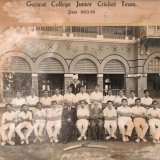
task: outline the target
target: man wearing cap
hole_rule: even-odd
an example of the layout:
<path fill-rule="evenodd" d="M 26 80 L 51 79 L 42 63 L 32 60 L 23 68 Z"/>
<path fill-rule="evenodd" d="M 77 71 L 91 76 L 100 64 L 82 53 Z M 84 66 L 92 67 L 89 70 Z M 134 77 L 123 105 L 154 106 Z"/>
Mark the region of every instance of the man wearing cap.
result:
<path fill-rule="evenodd" d="M 122 141 L 125 142 L 129 141 L 129 137 L 131 136 L 133 128 L 134 128 L 134 124 L 133 124 L 131 116 L 132 116 L 132 110 L 127 104 L 127 99 L 123 99 L 121 100 L 122 106 L 120 107 L 118 107 L 117 111 L 119 119 L 118 117 L 118 126 L 120 131 L 122 135 Z"/>
<path fill-rule="evenodd" d="M 128 98 L 128 105 L 131 107 L 135 106 L 135 100 L 138 98 L 135 96 L 135 92 L 136 91 L 132 90 L 130 92 L 130 98 Z"/>
<path fill-rule="evenodd" d="M 78 76 L 79 75 L 75 74 L 73 76 L 73 81 L 70 85 L 72 89 L 72 93 L 76 95 L 76 94 L 80 92 L 80 88 L 81 84 L 79 80 L 78 81 Z"/>
<path fill-rule="evenodd" d="M 5 105 L 6 109 L 6 112 L 3 113 L 2 118 L 2 125 L 0 129 L 1 137 L 2 135 L 2 140 L 1 144 L 2 146 L 6 145 L 6 143 L 10 144 L 11 145 L 15 145 L 15 142 L 12 141 L 12 137 L 15 132 L 15 126 L 17 118 L 17 116 L 16 111 L 15 113 L 12 109 L 12 105 L 8 103 L 8 104 Z M 5 132 L 8 131 L 8 133 Z"/>
<path fill-rule="evenodd" d="M 106 140 L 108 140 L 112 138 L 117 139 L 116 135 L 115 135 L 117 128 L 117 112 L 114 106 L 113 105 L 113 101 L 109 101 L 111 100 L 107 101 L 107 105 L 105 109 L 103 110 L 104 122 L 104 128 L 108 131 L 109 135 L 109 136 L 106 137 Z"/>
<path fill-rule="evenodd" d="M 43 93 L 44 97 L 41 98 L 40 101 L 41 102 L 43 107 L 46 108 L 50 107 L 50 105 L 52 100 L 51 96 L 50 98 L 47 90 L 44 90 Z"/>
<path fill-rule="evenodd" d="M 88 121 L 90 115 L 89 110 L 87 105 L 85 105 L 85 101 L 83 100 L 80 101 L 80 105 L 81 106 L 77 107 L 77 117 L 78 119 L 76 125 L 80 134 L 80 136 L 78 138 L 79 141 L 83 139 L 86 140 L 87 138 L 86 133 L 88 129 L 89 121 L 89 119 Z"/>
<path fill-rule="evenodd" d="M 151 134 L 153 141 L 153 143 L 160 143 L 159 139 L 160 141 L 160 109 L 158 107 L 158 103 L 157 101 L 153 101 L 151 106 L 152 107 L 147 110 L 147 115 L 149 119 L 150 134 Z"/>
<path fill-rule="evenodd" d="M 45 111 L 47 111 L 46 116 L 47 114 L 47 119 L 46 128 L 50 141 L 51 144 L 53 142 L 57 143 L 59 142 L 58 137 L 58 136 L 60 133 L 61 126 L 62 116 L 62 108 L 58 106 L 57 102 L 56 101 L 52 101 L 50 106 L 52 107 L 50 108 L 49 108 Z"/>
<path fill-rule="evenodd" d="M 149 91 L 148 90 L 144 90 L 144 97 L 141 98 L 141 104 L 142 106 L 147 108 L 147 109 L 151 107 L 153 100 L 150 96 L 149 98 Z"/>
<path fill-rule="evenodd" d="M 22 111 L 19 113 L 18 118 L 18 123 L 20 123 L 16 126 L 15 130 L 20 138 L 21 140 L 21 144 L 25 144 L 23 143 L 29 144 L 29 140 L 28 139 L 31 134 L 33 129 L 32 122 L 32 113 L 28 110 L 28 106 L 25 104 L 23 104 L 22 107 Z M 26 128 L 27 130 L 27 132 L 25 136 L 23 132 L 22 134 L 22 129 L 23 129 Z"/>
<path fill-rule="evenodd" d="M 92 138 L 97 141 L 98 140 L 102 140 L 103 123 L 103 117 L 102 108 L 99 107 L 99 103 L 97 101 L 96 103 L 95 101 L 94 106 L 95 107 L 91 108 L 90 118 L 90 122 L 91 128 Z"/>
<path fill-rule="evenodd" d="M 99 108 L 102 108 L 102 105 L 101 104 L 103 100 L 103 93 L 99 91 L 99 85 L 95 85 L 95 91 L 91 93 L 90 98 L 90 100 L 92 104 L 91 108 L 95 106 L 94 105 L 95 102 L 99 104 Z"/>

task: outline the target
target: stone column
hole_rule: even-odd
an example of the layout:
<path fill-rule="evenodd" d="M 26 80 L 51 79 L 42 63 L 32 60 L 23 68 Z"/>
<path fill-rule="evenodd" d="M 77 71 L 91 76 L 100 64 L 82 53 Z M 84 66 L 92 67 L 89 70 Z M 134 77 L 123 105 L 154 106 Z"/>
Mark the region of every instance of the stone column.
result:
<path fill-rule="evenodd" d="M 36 95 L 38 95 L 38 74 L 32 74 L 32 87 L 35 91 Z"/>
<path fill-rule="evenodd" d="M 0 73 L 0 91 L 1 89 L 0 96 L 0 102 L 4 102 L 3 91 L 3 73 Z"/>
<path fill-rule="evenodd" d="M 97 83 L 100 87 L 100 91 L 103 92 L 103 74 L 97 74 Z"/>
<path fill-rule="evenodd" d="M 67 88 L 73 80 L 72 76 L 73 78 L 73 74 L 64 74 L 64 93 L 66 93 Z"/>
<path fill-rule="evenodd" d="M 139 77 L 138 80 L 138 85 L 137 89 L 138 93 L 138 97 L 143 97 L 144 95 L 143 91 L 146 89 L 147 89 L 147 76 L 143 76 L 145 77 Z"/>

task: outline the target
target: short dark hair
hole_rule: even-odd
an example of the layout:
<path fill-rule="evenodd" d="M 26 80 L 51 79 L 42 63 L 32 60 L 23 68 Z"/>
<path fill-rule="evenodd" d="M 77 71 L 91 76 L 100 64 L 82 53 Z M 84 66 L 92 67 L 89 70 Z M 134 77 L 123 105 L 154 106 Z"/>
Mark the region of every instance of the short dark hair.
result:
<path fill-rule="evenodd" d="M 150 91 L 146 89 L 145 88 L 144 93 L 148 92 Z"/>
<path fill-rule="evenodd" d="M 52 100 L 54 101 L 51 101 L 51 105 L 53 102 L 56 102 L 57 105 L 57 101 L 56 100 Z"/>
<path fill-rule="evenodd" d="M 135 94 L 135 90 L 131 90 L 130 93 L 134 92 Z"/>
<path fill-rule="evenodd" d="M 4 106 L 7 107 L 8 105 L 12 107 L 12 104 L 10 103 L 8 103 Z"/>
<path fill-rule="evenodd" d="M 25 106 L 29 107 L 28 106 L 27 104 L 22 104 L 21 108 L 25 108 L 23 107 Z"/>
<path fill-rule="evenodd" d="M 154 103 L 158 104 L 158 101 L 155 100 L 151 103 L 154 104 Z"/>
<path fill-rule="evenodd" d="M 127 102 L 128 102 L 126 98 L 124 98 L 120 101 L 123 102 L 125 100 Z"/>
<path fill-rule="evenodd" d="M 109 100 L 108 99 L 107 104 L 111 102 L 113 105 L 113 101 Z"/>
<path fill-rule="evenodd" d="M 47 92 L 48 94 L 48 90 L 43 90 L 43 93 Z"/>
<path fill-rule="evenodd" d="M 97 84 L 95 84 L 95 87 L 99 87 L 99 85 Z"/>
<path fill-rule="evenodd" d="M 35 105 L 41 104 L 42 106 L 42 103 L 41 102 L 37 102 L 37 104 Z"/>
<path fill-rule="evenodd" d="M 135 102 L 139 100 L 141 101 L 141 99 L 140 98 L 136 98 L 135 101 Z"/>

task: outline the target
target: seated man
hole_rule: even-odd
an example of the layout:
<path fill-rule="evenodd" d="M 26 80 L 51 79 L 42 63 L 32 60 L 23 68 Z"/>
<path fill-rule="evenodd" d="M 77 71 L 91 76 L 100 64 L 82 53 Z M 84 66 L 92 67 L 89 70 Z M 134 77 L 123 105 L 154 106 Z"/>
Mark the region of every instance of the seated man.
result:
<path fill-rule="evenodd" d="M 21 140 L 21 144 L 25 144 L 23 143 L 29 144 L 29 140 L 28 139 L 31 134 L 33 130 L 32 121 L 32 113 L 28 110 L 28 106 L 25 104 L 23 104 L 22 107 L 22 111 L 19 113 L 18 118 L 18 123 L 19 123 L 15 129 L 15 130 L 20 138 Z M 26 128 L 27 130 L 27 132 L 25 136 L 24 133 L 23 134 L 22 129 L 23 129 Z"/>
<path fill-rule="evenodd" d="M 137 135 L 138 139 L 137 137 L 136 142 L 140 142 L 141 139 L 143 142 L 147 142 L 147 140 L 143 137 L 145 136 L 148 129 L 148 125 L 145 119 L 146 117 L 146 110 L 145 108 L 141 106 L 141 102 L 140 98 L 138 98 L 135 100 L 136 106 L 134 107 L 132 107 L 132 115 L 134 118 L 134 120 L 133 120 L 135 128 Z"/>
<path fill-rule="evenodd" d="M 113 105 L 113 101 L 107 101 L 107 105 L 106 107 L 103 111 L 103 115 L 105 120 L 104 123 L 104 128 L 108 131 L 109 135 L 109 136 L 106 137 L 106 140 L 109 140 L 111 138 L 117 139 L 116 135 L 115 134 L 115 133 L 117 129 L 117 112 L 114 106 Z"/>
<path fill-rule="evenodd" d="M 153 141 L 153 143 L 159 143 L 160 141 L 159 142 L 160 136 L 160 109 L 158 107 L 158 103 L 157 101 L 153 101 L 152 104 L 152 108 L 148 109 L 147 114 L 147 115 L 149 119 L 150 134 L 151 134 Z"/>
<path fill-rule="evenodd" d="M 123 99 L 121 100 L 122 106 L 117 109 L 118 117 L 119 115 L 118 122 L 118 126 L 120 131 L 122 135 L 122 141 L 125 142 L 129 141 L 129 138 L 127 137 L 131 136 L 133 128 L 134 128 L 134 124 L 133 124 L 131 116 L 132 116 L 132 110 L 129 106 L 128 108 L 127 101 L 127 99 Z"/>
<path fill-rule="evenodd" d="M 86 134 L 86 133 L 88 129 L 89 121 L 88 122 L 89 116 L 89 112 L 88 105 L 85 105 L 85 101 L 83 99 L 81 102 L 80 100 L 80 105 L 77 109 L 77 116 L 78 120 L 77 121 L 77 125 L 76 123 L 79 133 L 80 131 L 80 136 L 78 138 L 79 141 L 83 139 L 84 137 L 85 141 L 87 139 Z"/>
<path fill-rule="evenodd" d="M 34 112 L 34 130 L 35 138 L 33 142 L 36 143 L 37 141 L 42 142 L 43 142 L 43 132 L 46 122 L 46 110 L 42 108 L 42 104 L 43 103 L 39 102 L 37 103 L 37 107 Z"/>
<path fill-rule="evenodd" d="M 46 115 L 47 117 L 47 121 L 46 128 L 51 144 L 54 140 L 55 143 L 58 143 L 59 142 L 58 137 L 58 136 L 60 132 L 61 126 L 62 112 L 62 108 L 58 106 L 56 101 L 52 101 L 51 104 L 51 108 L 49 108 L 45 111 L 47 111 Z"/>
<path fill-rule="evenodd" d="M 51 103 L 52 99 L 53 98 L 49 97 L 49 94 L 47 90 L 44 90 L 43 93 L 44 96 L 40 99 L 40 101 L 42 104 L 43 108 L 49 108 Z"/>
<path fill-rule="evenodd" d="M 55 93 L 52 97 L 52 101 L 56 101 L 58 105 L 64 106 L 63 105 L 64 101 L 64 97 L 60 94 L 60 92 L 59 88 L 56 88 L 55 91 Z"/>
<path fill-rule="evenodd" d="M 12 109 L 12 105 L 10 104 L 6 104 L 6 106 L 5 106 L 7 111 L 4 114 L 3 112 L 2 119 L 2 125 L 0 129 L 1 137 L 2 135 L 2 140 L 1 145 L 3 146 L 7 143 L 11 145 L 16 145 L 14 144 L 16 143 L 11 140 L 13 135 L 15 131 L 15 126 L 17 118 L 17 116 L 16 111 L 15 113 Z M 5 132 L 8 131 L 8 133 Z"/>
<path fill-rule="evenodd" d="M 151 107 L 153 100 L 150 96 L 149 98 L 149 91 L 148 90 L 144 90 L 144 97 L 141 98 L 141 105 L 146 108 L 147 108 L 147 109 Z"/>
<path fill-rule="evenodd" d="M 62 115 L 62 137 L 63 143 L 67 143 L 67 142 L 72 140 L 72 137 L 75 126 L 76 121 L 77 117 L 76 114 L 76 110 L 74 106 L 72 106 L 72 103 L 68 103 L 67 107 L 64 107 Z"/>
<path fill-rule="evenodd" d="M 103 119 L 102 109 L 100 108 L 99 107 L 99 103 L 96 103 L 96 101 L 93 108 L 91 108 L 90 120 L 91 118 L 90 122 L 91 128 L 92 138 L 97 141 L 98 140 L 102 140 L 103 123 L 103 122 L 102 118 Z"/>

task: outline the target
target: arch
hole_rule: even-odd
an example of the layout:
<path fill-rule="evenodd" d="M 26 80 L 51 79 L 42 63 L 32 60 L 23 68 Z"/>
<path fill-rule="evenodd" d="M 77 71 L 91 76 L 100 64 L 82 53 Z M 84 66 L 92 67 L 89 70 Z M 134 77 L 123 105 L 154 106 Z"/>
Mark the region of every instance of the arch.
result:
<path fill-rule="evenodd" d="M 148 57 L 144 63 L 143 69 L 143 73 L 149 73 L 148 70 L 149 72 L 148 67 L 148 66 L 151 61 L 152 60 L 157 57 L 160 57 L 160 52 L 155 52 L 153 53 Z"/>
<path fill-rule="evenodd" d="M 97 60 L 94 56 L 87 54 L 82 54 L 80 55 L 79 55 L 73 59 L 70 65 L 70 73 L 74 73 L 75 72 L 75 68 L 79 61 L 80 62 L 82 60 L 89 60 L 91 64 L 92 62 L 93 66 L 94 64 L 96 68 L 95 67 L 96 71 L 95 73 L 101 73 L 101 69 L 100 64 L 98 60 L 98 58 Z"/>
<path fill-rule="evenodd" d="M 35 63 L 35 73 L 37 71 L 39 66 L 41 62 L 47 58 L 52 58 L 58 60 L 62 65 L 64 69 L 64 72 L 67 73 L 68 73 L 68 65 L 66 61 L 65 62 L 64 58 L 57 54 L 52 52 L 48 52 L 41 54 L 37 59 Z"/>
<path fill-rule="evenodd" d="M 103 60 L 101 64 L 101 69 L 104 74 L 104 68 L 107 63 L 112 60 L 116 60 L 121 62 L 124 66 L 125 68 L 126 74 L 129 74 L 130 72 L 130 68 L 128 62 L 126 61 L 127 60 L 122 57 L 123 56 L 116 55 L 111 55 L 109 56 L 104 59 Z"/>
<path fill-rule="evenodd" d="M 28 63 L 32 73 L 34 69 L 34 64 L 32 60 L 28 55 L 23 52 L 10 51 L 8 52 L 7 52 L 1 56 L 0 57 L 0 68 L 3 68 L 3 66 L 5 62 L 6 59 L 13 57 L 17 57 L 21 58 L 27 62 Z"/>

